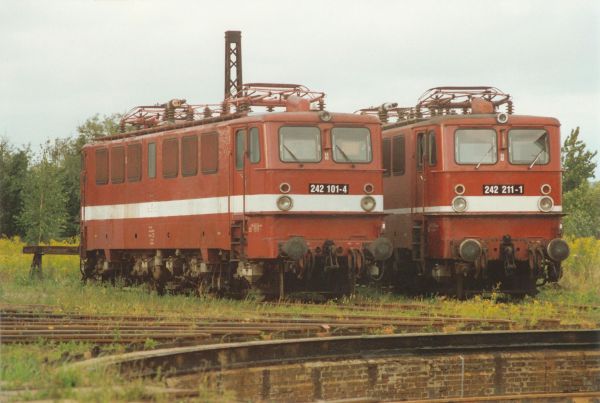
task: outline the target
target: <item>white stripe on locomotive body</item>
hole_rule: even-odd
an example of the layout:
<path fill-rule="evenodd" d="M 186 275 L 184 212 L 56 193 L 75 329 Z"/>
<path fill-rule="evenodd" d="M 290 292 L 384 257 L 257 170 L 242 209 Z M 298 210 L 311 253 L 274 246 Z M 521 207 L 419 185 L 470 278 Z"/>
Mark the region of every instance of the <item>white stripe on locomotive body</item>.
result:
<path fill-rule="evenodd" d="M 467 202 L 467 210 L 459 214 L 478 213 L 538 213 L 543 214 L 538 207 L 538 202 L 541 196 L 463 196 Z M 450 204 L 445 206 L 432 206 L 407 208 L 387 209 L 383 212 L 389 214 L 434 213 L 455 213 Z M 562 206 L 556 205 L 552 208 L 551 212 L 562 212 Z"/>
<path fill-rule="evenodd" d="M 283 194 L 261 194 L 244 196 L 238 195 L 228 198 L 228 196 L 137 203 L 91 206 L 83 206 L 83 221 L 149 218 L 218 214 L 225 214 L 229 212 L 228 205 L 229 200 L 232 213 L 248 213 L 283 212 L 277 208 L 276 201 Z M 360 202 L 364 195 L 322 195 L 286 194 L 293 199 L 293 208 L 288 212 L 308 212 L 365 213 L 361 207 Z M 376 200 L 376 205 L 372 212 L 383 213 L 383 195 L 370 195 Z"/>

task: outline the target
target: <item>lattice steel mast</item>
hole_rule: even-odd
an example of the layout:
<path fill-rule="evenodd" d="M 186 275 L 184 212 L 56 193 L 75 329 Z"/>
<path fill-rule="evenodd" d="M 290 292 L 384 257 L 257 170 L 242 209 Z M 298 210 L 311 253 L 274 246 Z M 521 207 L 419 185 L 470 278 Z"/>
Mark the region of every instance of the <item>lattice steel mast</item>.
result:
<path fill-rule="evenodd" d="M 224 93 L 224 100 L 235 96 L 242 90 L 243 81 L 242 76 L 242 59 L 241 36 L 241 31 L 225 31 L 225 70 Z"/>

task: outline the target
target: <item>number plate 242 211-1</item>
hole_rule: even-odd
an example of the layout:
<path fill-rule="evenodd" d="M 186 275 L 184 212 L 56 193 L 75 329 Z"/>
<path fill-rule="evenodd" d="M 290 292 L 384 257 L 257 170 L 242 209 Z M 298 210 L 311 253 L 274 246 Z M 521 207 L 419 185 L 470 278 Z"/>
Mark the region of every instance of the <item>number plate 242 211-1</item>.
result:
<path fill-rule="evenodd" d="M 497 185 L 483 185 L 483 194 L 488 195 L 520 195 L 524 194 L 524 185 L 520 184 L 506 185 L 499 184 Z"/>

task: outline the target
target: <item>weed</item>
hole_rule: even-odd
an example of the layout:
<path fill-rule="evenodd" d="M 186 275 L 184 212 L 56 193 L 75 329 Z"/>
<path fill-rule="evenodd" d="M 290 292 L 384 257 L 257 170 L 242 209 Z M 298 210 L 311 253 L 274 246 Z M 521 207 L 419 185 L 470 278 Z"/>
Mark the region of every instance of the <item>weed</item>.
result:
<path fill-rule="evenodd" d="M 58 387 L 63 388 L 70 388 L 78 386 L 81 382 L 82 375 L 79 371 L 69 368 L 60 368 L 56 373 L 54 377 L 54 381 Z"/>
<path fill-rule="evenodd" d="M 158 342 L 155 340 L 150 338 L 146 338 L 146 339 L 143 346 L 144 350 L 152 350 L 157 348 Z"/>

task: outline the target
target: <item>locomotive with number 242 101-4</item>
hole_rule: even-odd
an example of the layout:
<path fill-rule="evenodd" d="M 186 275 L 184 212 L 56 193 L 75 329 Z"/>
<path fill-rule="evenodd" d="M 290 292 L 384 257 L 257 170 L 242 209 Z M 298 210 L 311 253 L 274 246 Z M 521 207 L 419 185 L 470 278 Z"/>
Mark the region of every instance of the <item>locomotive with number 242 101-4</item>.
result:
<path fill-rule="evenodd" d="M 202 292 L 243 295 L 253 287 L 268 295 L 282 297 L 292 292 L 316 291 L 331 295 L 351 294 L 358 277 L 378 274 L 377 262 L 387 260 L 392 254 L 391 242 L 380 236 L 383 224 L 383 188 L 381 170 L 381 136 L 379 120 L 371 116 L 327 112 L 323 107 L 323 93 L 311 91 L 300 85 L 268 84 L 246 84 L 236 95 L 217 105 L 189 105 L 183 100 L 174 100 L 162 105 L 135 108 L 122 119 L 123 133 L 95 141 L 83 148 L 81 245 L 83 278 L 124 278 L 128 281 L 148 281 L 160 291 L 170 288 L 192 288 Z M 282 112 L 251 113 L 251 107 L 284 108 Z"/>

